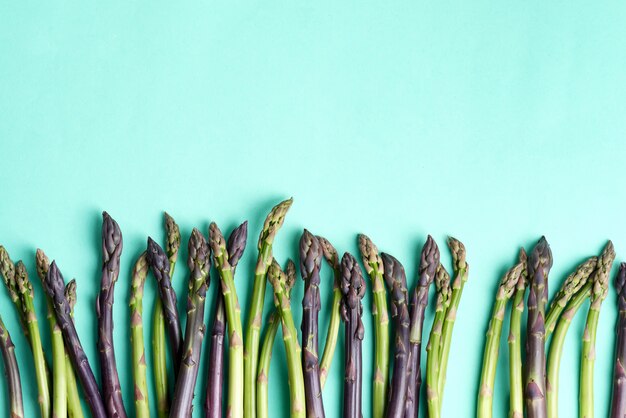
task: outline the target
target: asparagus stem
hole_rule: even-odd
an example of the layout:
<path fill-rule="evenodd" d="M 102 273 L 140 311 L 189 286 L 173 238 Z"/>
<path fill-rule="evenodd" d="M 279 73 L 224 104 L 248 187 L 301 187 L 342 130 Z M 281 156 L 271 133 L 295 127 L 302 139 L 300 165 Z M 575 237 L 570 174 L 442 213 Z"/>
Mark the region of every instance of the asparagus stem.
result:
<path fill-rule="evenodd" d="M 391 384 L 389 390 L 389 400 L 385 417 L 390 418 L 404 418 L 407 383 L 407 370 L 409 359 L 409 334 L 410 318 L 408 308 L 408 294 L 405 270 L 399 261 L 389 254 L 381 254 L 384 270 L 384 278 L 391 296 L 391 316 L 394 321 L 395 335 L 394 365 Z"/>
<path fill-rule="evenodd" d="M 433 238 L 429 235 L 423 248 L 420 262 L 418 283 L 413 292 L 410 304 L 410 317 L 411 321 L 410 330 L 410 348 L 408 372 L 408 379 L 405 416 L 408 418 L 413 418 L 418 416 L 419 408 L 419 397 L 421 382 L 421 351 L 424 316 L 426 307 L 428 303 L 428 294 L 429 288 L 434 279 L 439 262 L 440 255 L 438 247 Z"/>
<path fill-rule="evenodd" d="M 130 310 L 131 342 L 133 368 L 134 384 L 135 413 L 137 418 L 150 418 L 149 399 L 149 395 L 146 374 L 145 348 L 143 330 L 143 296 L 144 286 L 148 271 L 148 265 L 146 252 L 143 252 L 137 260 L 134 266 L 132 274 L 130 299 L 129 306 Z"/>
<path fill-rule="evenodd" d="M 246 418 L 254 418 L 256 413 L 255 388 L 257 373 L 260 339 L 260 332 L 264 303 L 268 269 L 272 261 L 272 246 L 276 234 L 283 224 L 285 216 L 294 201 L 290 198 L 276 205 L 270 212 L 265 221 L 258 243 L 259 253 L 255 270 L 252 298 L 250 305 L 250 311 L 246 326 L 244 357 L 244 411 Z"/>
<path fill-rule="evenodd" d="M 298 341 L 296 329 L 292 314 L 287 281 L 287 276 L 274 259 L 268 271 L 268 279 L 273 286 L 274 294 L 274 304 L 279 313 L 281 319 L 283 338 L 287 360 L 289 384 L 291 418 L 302 418 L 306 416 L 305 401 L 305 386 L 301 358 L 301 349 Z"/>
<path fill-rule="evenodd" d="M 244 416 L 244 409 L 241 401 L 243 397 L 244 359 L 243 353 L 242 328 L 240 314 L 240 308 L 234 283 L 234 270 L 229 261 L 229 256 L 223 235 L 215 223 L 211 223 L 209 231 L 209 243 L 213 253 L 214 263 L 220 276 L 222 293 L 224 297 L 225 309 L 229 335 L 229 368 L 227 414 L 230 418 L 240 418 Z"/>
<path fill-rule="evenodd" d="M 261 355 L 260 353 L 257 381 L 257 391 L 256 395 L 257 403 L 257 418 L 269 418 L 268 397 L 268 383 L 273 346 L 279 327 L 281 324 L 280 313 L 278 309 L 274 308 L 268 319 L 265 335 L 261 347 Z M 287 297 L 290 297 L 291 290 L 295 282 L 295 276 L 296 274 L 294 261 L 289 260 L 285 271 L 286 277 L 286 287 Z"/>
<path fill-rule="evenodd" d="M 107 416 L 99 389 L 91 368 L 87 357 L 83 349 L 70 314 L 70 307 L 64 293 L 65 288 L 63 278 L 54 260 L 49 268 L 48 273 L 44 282 L 44 290 L 53 301 L 54 308 L 57 321 L 62 330 L 64 341 L 74 368 L 77 373 L 88 403 L 92 413 L 92 418 L 106 418 Z"/>
<path fill-rule="evenodd" d="M 514 291 L 520 279 L 524 267 L 524 263 L 519 263 L 507 271 L 501 280 L 497 292 L 492 315 L 487 333 L 479 390 L 477 416 L 483 418 L 489 418 L 493 416 L 493 396 L 497 362 L 500 343 L 503 320 L 505 315 L 506 306 Z"/>
<path fill-rule="evenodd" d="M 611 411 L 610 418 L 623 418 L 626 414 L 626 371 L 625 367 L 626 363 L 626 263 L 621 263 L 619 269 L 615 284 L 618 297 L 618 307 L 617 336 L 615 354 Z"/>
<path fill-rule="evenodd" d="M 174 290 L 171 285 L 170 272 L 170 263 L 168 257 L 160 246 L 152 239 L 148 237 L 148 242 L 147 257 L 150 268 L 158 282 L 158 288 L 163 310 L 163 315 L 172 355 L 172 360 L 174 367 L 174 374 L 177 378 L 181 360 L 182 338 L 182 332 L 177 309 L 177 298 Z"/>
<path fill-rule="evenodd" d="M 597 328 L 601 306 L 608 293 L 609 276 L 615 256 L 615 252 L 611 241 L 609 241 L 598 259 L 597 267 L 590 279 L 592 283 L 590 294 L 590 306 L 588 311 L 585 329 L 582 340 L 582 348 L 579 401 L 579 416 L 582 418 L 594 418 L 594 386 L 593 381 L 596 352 L 595 348 Z"/>
<path fill-rule="evenodd" d="M 562 286 L 555 296 L 547 313 L 545 325 L 546 331 L 546 337 L 550 335 L 554 330 L 557 320 L 570 299 L 582 288 L 589 278 L 597 265 L 597 257 L 591 257 L 579 265 L 572 274 L 567 277 Z"/>
<path fill-rule="evenodd" d="M 51 339 L 53 362 L 53 394 L 52 413 L 54 417 L 65 417 L 67 414 L 68 403 L 67 398 L 67 387 L 65 367 L 65 349 L 61 330 L 56 321 L 51 299 L 46 294 L 47 310 L 47 318 L 51 334 Z M 49 260 L 42 250 L 37 249 L 36 254 L 36 263 L 38 276 L 43 283 L 49 267 Z"/>
<path fill-rule="evenodd" d="M 521 351 L 521 325 L 522 317 L 525 307 L 525 296 L 528 278 L 527 255 L 524 249 L 520 248 L 518 262 L 522 264 L 522 270 L 513 295 L 510 322 L 510 331 L 508 339 L 509 355 L 509 375 L 510 395 L 509 418 L 523 418 L 524 403 L 523 392 L 523 367 Z"/>
<path fill-rule="evenodd" d="M 527 370 L 525 378 L 525 399 L 528 418 L 543 418 L 547 417 L 546 400 L 546 384 L 545 380 L 546 372 L 545 341 L 545 308 L 547 300 L 548 284 L 548 274 L 552 264 L 552 254 L 546 239 L 542 237 L 531 253 L 528 261 L 529 281 L 530 287 L 528 301 L 527 335 L 526 352 Z"/>
<path fill-rule="evenodd" d="M 450 236 L 447 241 L 449 247 L 452 255 L 454 274 L 454 279 L 452 283 L 452 290 L 450 298 L 449 306 L 446 311 L 441 333 L 439 368 L 437 387 L 441 406 L 443 403 L 443 398 L 446 379 L 447 367 L 452 339 L 454 325 L 457 311 L 459 307 L 464 286 L 468 279 L 468 265 L 466 261 L 466 253 L 465 246 L 458 240 Z"/>
<path fill-rule="evenodd" d="M 430 418 L 436 418 L 441 416 L 441 406 L 440 397 L 438 389 L 438 376 L 440 369 L 439 361 L 440 353 L 442 329 L 446 312 L 449 306 L 451 293 L 450 284 L 450 276 L 441 263 L 437 270 L 435 281 L 438 296 L 435 316 L 431 330 L 427 347 L 427 374 L 426 385 L 428 412 Z"/>
<path fill-rule="evenodd" d="M 123 246 L 122 234 L 118 224 L 107 212 L 103 212 L 102 239 L 102 249 L 103 259 L 100 291 L 97 298 L 96 309 L 98 320 L 98 346 L 100 358 L 102 389 L 102 394 L 105 400 L 105 407 L 109 416 L 125 418 L 126 414 L 121 393 L 121 386 L 116 363 L 113 339 L 113 318 L 114 288 L 119 276 L 120 258 Z"/>
<path fill-rule="evenodd" d="M 67 388 L 68 412 L 68 418 L 84 418 L 80 397 L 78 390 L 75 373 L 67 350 L 65 350 L 65 364 Z M 65 287 L 64 293 L 70 309 L 70 316 L 73 320 L 74 308 L 76 301 L 76 281 L 72 278 Z"/>
<path fill-rule="evenodd" d="M 20 375 L 17 361 L 15 353 L 15 348 L 8 331 L 0 316 L 0 351 L 4 362 L 6 381 L 8 387 L 10 404 L 10 413 L 12 418 L 24 418 L 24 413 L 21 382 Z"/>
<path fill-rule="evenodd" d="M 372 416 L 375 418 L 382 418 L 385 412 L 385 405 L 387 398 L 387 390 L 389 370 L 389 318 L 387 306 L 387 297 L 383 277 L 383 262 L 374 243 L 364 234 L 358 235 L 358 243 L 363 263 L 372 283 L 371 287 L 373 297 L 372 314 L 374 318 L 375 340 L 375 363 L 374 367 Z"/>
<path fill-rule="evenodd" d="M 17 289 L 21 300 L 22 312 L 26 325 L 31 344 L 39 397 L 38 398 L 41 413 L 42 417 L 50 417 L 50 392 L 45 360 L 34 303 L 34 292 L 24 264 L 19 260 L 15 267 L 15 280 L 17 285 Z"/>
<path fill-rule="evenodd" d="M 340 286 L 341 271 L 340 270 L 338 255 L 336 250 L 329 241 L 322 237 L 318 236 L 318 240 L 322 248 L 323 254 L 325 259 L 332 269 L 334 278 L 333 287 L 333 296 L 329 323 L 326 340 L 320 365 L 320 383 L 323 390 L 331 365 L 335 352 L 339 332 L 340 318 L 340 305 L 342 297 Z"/>
<path fill-rule="evenodd" d="M 204 317 L 204 308 L 207 289 L 210 283 L 209 271 L 211 267 L 210 249 L 206 240 L 199 230 L 194 228 L 190 237 L 188 247 L 188 265 L 190 272 L 188 291 L 187 318 L 180 370 L 176 382 L 174 396 L 171 407 L 170 418 L 177 418 L 188 417 L 192 415 L 192 404 L 199 368 L 201 350 L 205 332 Z"/>

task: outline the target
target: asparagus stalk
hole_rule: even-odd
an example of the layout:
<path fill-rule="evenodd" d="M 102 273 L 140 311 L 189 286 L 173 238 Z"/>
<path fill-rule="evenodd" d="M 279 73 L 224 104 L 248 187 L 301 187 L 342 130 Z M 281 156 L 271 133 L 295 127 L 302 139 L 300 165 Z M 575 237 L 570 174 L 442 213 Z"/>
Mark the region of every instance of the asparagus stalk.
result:
<path fill-rule="evenodd" d="M 46 367 L 46 363 L 43 351 L 38 322 L 34 305 L 34 292 L 24 264 L 19 260 L 15 267 L 15 279 L 18 293 L 20 297 L 22 309 L 22 313 L 27 327 L 32 349 L 34 363 L 39 397 L 38 398 L 41 413 L 42 417 L 50 417 L 50 392 Z"/>
<path fill-rule="evenodd" d="M 199 230 L 194 228 L 188 243 L 188 265 L 190 272 L 188 289 L 187 318 L 181 363 L 181 367 L 176 382 L 173 401 L 171 407 L 170 418 L 180 417 L 188 417 L 192 415 L 192 404 L 199 367 L 200 355 L 205 332 L 204 317 L 204 308 L 207 289 L 210 283 L 209 271 L 211 267 L 210 249 L 206 240 Z"/>
<path fill-rule="evenodd" d="M 439 263 L 440 255 L 438 247 L 433 238 L 429 235 L 423 248 L 420 262 L 418 283 L 413 292 L 410 304 L 410 317 L 411 321 L 410 330 L 410 348 L 408 372 L 408 379 L 405 416 L 408 418 L 413 418 L 418 416 L 419 408 L 419 397 L 421 382 L 421 351 L 424 316 L 426 307 L 428 303 L 428 294 L 429 288 L 434 279 Z"/>
<path fill-rule="evenodd" d="M 18 291 L 17 284 L 15 278 L 15 266 L 12 260 L 11 260 L 7 251 L 4 247 L 0 245 L 0 272 L 10 297 L 18 313 L 18 317 L 21 326 L 26 337 L 28 337 L 28 331 L 24 320 L 21 300 Z"/>
<path fill-rule="evenodd" d="M 121 231 L 116 221 L 105 211 L 103 215 L 102 235 L 102 249 L 103 259 L 100 291 L 97 298 L 96 309 L 98 320 L 98 346 L 100 359 L 102 386 L 102 394 L 105 401 L 105 407 L 109 416 L 125 418 L 126 414 L 121 393 L 121 386 L 116 363 L 113 339 L 113 318 L 114 288 L 119 276 L 120 260 L 123 244 Z"/>
<path fill-rule="evenodd" d="M 92 414 L 92 418 L 106 418 L 107 416 L 99 389 L 91 368 L 87 357 L 83 349 L 70 314 L 70 307 L 64 293 L 65 287 L 63 278 L 54 260 L 49 268 L 48 273 L 44 282 L 44 290 L 53 301 L 57 321 L 62 330 L 64 341 L 74 368 L 77 373 Z"/>
<path fill-rule="evenodd" d="M 152 343 L 153 341 L 153 369 L 155 384 L 155 391 L 157 399 L 158 418 L 167 418 L 169 415 L 169 401 L 168 382 L 166 352 L 166 344 L 165 321 L 161 299 L 157 298 L 154 305 L 152 326 L 153 332 Z M 166 251 L 170 265 L 170 279 L 174 278 L 174 273 L 181 239 L 180 230 L 174 219 L 165 211 L 164 216 L 166 235 Z"/>
<path fill-rule="evenodd" d="M 479 390 L 477 416 L 483 418 L 489 418 L 493 416 L 493 396 L 497 362 L 503 321 L 507 304 L 514 292 L 522 274 L 524 267 L 524 263 L 519 263 L 507 271 L 501 280 L 497 291 L 491 319 L 487 333 Z"/>
<path fill-rule="evenodd" d="M 394 365 L 391 384 L 389 390 L 389 401 L 386 411 L 386 418 L 404 418 L 407 383 L 407 370 L 409 359 L 409 332 L 410 320 L 408 308 L 408 294 L 405 270 L 399 261 L 389 254 L 381 253 L 382 263 L 384 267 L 384 278 L 391 296 L 391 316 L 394 321 L 395 335 Z"/>
<path fill-rule="evenodd" d="M 597 267 L 591 278 L 592 286 L 590 292 L 590 306 L 588 311 L 585 329 L 582 340 L 582 348 L 579 401 L 579 416 L 582 418 L 594 418 L 594 386 L 593 382 L 595 358 L 596 354 L 595 346 L 597 329 L 601 306 L 608 293 L 609 276 L 615 257 L 615 253 L 612 242 L 609 241 L 598 259 Z"/>
<path fill-rule="evenodd" d="M 226 327 L 226 316 L 224 302 L 224 297 L 221 290 L 218 289 L 215 294 L 216 299 L 212 333 L 210 344 L 210 353 L 207 380 L 207 388 L 205 406 L 205 416 L 208 418 L 222 418 L 222 398 L 223 376 L 224 348 L 224 338 Z M 229 263 L 234 270 L 245 249 L 247 241 L 247 221 L 245 221 L 230 234 L 227 244 L 227 248 L 229 256 Z"/>
<path fill-rule="evenodd" d="M 509 418 L 523 418 L 524 403 L 523 392 L 523 372 L 521 350 L 521 325 L 522 317 L 525 307 L 525 296 L 528 278 L 527 255 L 522 247 L 519 253 L 518 262 L 522 264 L 522 270 L 513 295 L 510 322 L 510 331 L 508 339 L 509 355 L 509 373 L 510 395 Z"/>
<path fill-rule="evenodd" d="M 257 402 L 257 418 L 269 418 L 268 397 L 268 383 L 273 346 L 278 329 L 281 324 L 280 313 L 278 309 L 274 308 L 268 319 L 267 328 L 261 347 L 261 352 L 259 360 L 259 370 L 257 378 L 257 392 L 256 396 Z M 286 277 L 286 288 L 287 298 L 289 298 L 291 293 L 292 288 L 295 282 L 296 271 L 294 261 L 289 260 L 285 271 Z"/>
<path fill-rule="evenodd" d="M 256 266 L 252 297 L 249 314 L 246 327 L 244 357 L 244 411 L 246 418 L 254 418 L 256 413 L 255 386 L 257 375 L 260 339 L 260 332 L 264 303 L 268 269 L 272 261 L 272 246 L 276 234 L 283 224 L 285 216 L 294 201 L 290 198 L 276 205 L 270 212 L 266 219 L 258 241 L 258 247 L 259 253 Z"/>
<path fill-rule="evenodd" d="M 306 412 L 306 416 L 323 418 L 325 416 L 323 404 L 319 374 L 318 349 L 318 317 L 321 307 L 321 303 L 319 290 L 321 261 L 323 256 L 321 246 L 315 236 L 305 229 L 300 240 L 300 270 L 305 285 L 304 294 L 302 302 L 303 312 L 301 327 L 302 335 L 302 366 L 304 373 Z"/>
<path fill-rule="evenodd" d="M 374 318 L 375 340 L 375 360 L 374 371 L 372 416 L 375 418 L 382 418 L 385 411 L 385 405 L 387 397 L 387 391 L 389 368 L 389 318 L 387 306 L 387 296 L 384 284 L 383 275 L 383 262 L 374 243 L 364 234 L 358 235 L 358 243 L 363 263 L 365 269 L 371 280 L 371 285 L 373 298 L 372 313 Z"/>
<path fill-rule="evenodd" d="M 543 418 L 547 417 L 546 400 L 546 391 L 545 322 L 544 322 L 548 288 L 548 274 L 552 264 L 552 253 L 546 240 L 543 236 L 534 248 L 530 255 L 528 263 L 529 279 L 529 287 L 527 329 L 526 358 L 527 364 L 527 370 L 525 378 L 525 396 L 528 418 Z"/>
<path fill-rule="evenodd" d="M 335 351 L 339 332 L 340 318 L 340 305 L 342 297 L 340 286 L 341 271 L 340 270 L 338 255 L 336 250 L 329 241 L 322 237 L 318 236 L 318 240 L 322 248 L 323 254 L 325 259 L 332 269 L 334 277 L 333 288 L 333 296 L 330 317 L 326 340 L 322 357 L 320 364 L 320 383 L 323 390 L 327 376 L 331 366 Z"/>
<path fill-rule="evenodd" d="M 67 398 L 67 387 L 65 367 L 65 349 L 61 330 L 56 321 L 51 299 L 46 294 L 47 310 L 47 317 L 51 333 L 52 352 L 53 360 L 53 394 L 52 413 L 54 417 L 65 417 L 67 414 L 68 403 Z M 43 283 L 49 267 L 49 261 L 43 250 L 37 249 L 36 254 L 36 263 L 38 276 Z"/>
<path fill-rule="evenodd" d="M 8 387 L 10 404 L 10 414 L 11 418 L 24 418 L 24 412 L 23 403 L 21 382 L 19 370 L 15 352 L 15 348 L 8 331 L 0 316 L 0 351 L 4 362 L 6 381 Z"/>
<path fill-rule="evenodd" d="M 466 261 L 466 253 L 465 246 L 458 240 L 452 237 L 448 237 L 447 243 L 452 255 L 454 274 L 454 279 L 452 282 L 452 293 L 451 291 L 449 306 L 446 311 L 441 334 L 441 341 L 438 378 L 438 385 L 437 385 L 440 403 L 443 403 L 444 388 L 446 379 L 447 367 L 456 315 L 460 302 L 464 286 L 468 279 L 468 265 Z"/>
<path fill-rule="evenodd" d="M 621 263 L 619 269 L 615 284 L 616 289 L 618 296 L 618 306 L 619 312 L 617 326 L 617 336 L 613 380 L 612 400 L 610 418 L 622 418 L 626 416 L 626 263 Z"/>
<path fill-rule="evenodd" d="M 283 338 L 287 359 L 290 397 L 291 418 L 302 418 L 306 416 L 305 401 L 305 388 L 302 365 L 300 356 L 301 350 L 297 337 L 297 333 L 292 314 L 287 282 L 287 277 L 276 261 L 274 259 L 268 271 L 268 279 L 273 286 L 274 294 L 274 304 L 279 313 L 282 325 Z"/>
<path fill-rule="evenodd" d="M 439 365 L 442 329 L 445 315 L 450 303 L 451 290 L 450 287 L 450 276 L 441 263 L 437 270 L 435 282 L 437 293 L 437 300 L 435 316 L 431 330 L 427 347 L 427 377 L 426 384 L 428 411 L 429 417 L 440 417 L 441 413 L 441 403 L 438 388 L 438 374 L 440 370 Z"/>
<path fill-rule="evenodd" d="M 567 277 L 562 286 L 555 296 L 547 313 L 545 322 L 546 334 L 548 336 L 553 332 L 556 325 L 557 320 L 565 308 L 570 299 L 582 288 L 589 278 L 596 267 L 597 261 L 597 257 L 591 257 L 579 265 L 572 274 Z"/>
<path fill-rule="evenodd" d="M 229 335 L 229 355 L 227 415 L 232 418 L 240 418 L 244 416 L 244 409 L 242 404 L 243 394 L 244 363 L 242 334 L 243 336 L 240 314 L 240 308 L 234 283 L 234 268 L 230 265 L 228 252 L 223 235 L 215 223 L 211 223 L 209 231 L 209 241 L 214 259 L 214 263 L 220 276 L 222 293 L 224 297 L 225 309 Z"/>
<path fill-rule="evenodd" d="M 132 274 L 130 300 L 129 304 L 130 312 L 131 338 L 131 343 L 133 367 L 134 385 L 135 413 L 137 418 L 150 418 L 149 399 L 149 395 L 146 374 L 145 348 L 143 330 L 143 296 L 144 286 L 148 271 L 147 253 L 143 252 L 138 258 L 134 266 Z"/>
<path fill-rule="evenodd" d="M 166 254 L 160 246 L 152 239 L 148 237 L 148 242 L 147 257 L 150 268 L 158 282 L 159 295 L 162 303 L 163 313 L 171 351 L 174 368 L 174 373 L 177 377 L 181 359 L 182 339 L 182 332 L 177 309 L 177 298 L 174 290 L 171 285 L 170 272 L 170 263 Z"/>
<path fill-rule="evenodd" d="M 68 418 L 83 418 L 83 414 L 82 407 L 77 385 L 76 378 L 68 352 L 68 350 L 65 350 L 65 367 L 67 387 L 68 413 Z M 64 293 L 70 309 L 70 316 L 73 320 L 74 308 L 76 301 L 76 281 L 73 279 L 68 282 L 65 288 Z"/>

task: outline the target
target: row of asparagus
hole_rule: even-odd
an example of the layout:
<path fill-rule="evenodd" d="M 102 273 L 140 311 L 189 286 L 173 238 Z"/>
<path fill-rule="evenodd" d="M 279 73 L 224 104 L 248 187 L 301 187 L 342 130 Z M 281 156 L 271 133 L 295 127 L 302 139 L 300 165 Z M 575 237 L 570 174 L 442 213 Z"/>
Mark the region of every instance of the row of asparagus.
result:
<path fill-rule="evenodd" d="M 358 243 L 362 264 L 349 252 L 340 257 L 329 241 L 304 229 L 299 246 L 299 270 L 304 283 L 300 339 L 292 313 L 291 294 L 296 282 L 296 264 L 289 259 L 283 268 L 273 256 L 273 242 L 293 201 L 288 199 L 273 207 L 266 219 L 257 244 L 258 253 L 245 330 L 234 280 L 236 268 L 247 246 L 247 221 L 234 229 L 226 240 L 216 223 L 210 223 L 208 238 L 195 228 L 188 241 L 188 290 L 184 333 L 172 281 L 181 243 L 180 229 L 172 217 L 165 213 L 166 242 L 163 247 L 149 237 L 146 250 L 136 259 L 130 281 L 130 318 L 135 417 L 150 417 L 144 335 L 143 292 L 149 272 L 156 280 L 158 294 L 152 315 L 152 363 L 158 417 L 192 417 L 192 405 L 200 371 L 199 366 L 205 332 L 205 302 L 213 266 L 219 275 L 209 326 L 209 353 L 207 373 L 201 378 L 206 389 L 203 413 L 208 417 L 269 418 L 268 383 L 274 340 L 281 331 L 286 352 L 291 417 L 325 417 L 322 392 L 333 359 L 342 322 L 345 334 L 343 417 L 362 418 L 362 345 L 364 337 L 362 300 L 366 291 L 365 273 L 370 281 L 375 348 L 371 408 L 373 417 L 418 417 L 421 392 L 425 392 L 428 417 L 440 417 L 454 324 L 469 270 L 464 245 L 454 238 L 447 239 L 452 258 L 452 278 L 440 261 L 438 244 L 429 235 L 421 252 L 417 285 L 409 294 L 404 266 L 390 254 L 380 253 L 369 237 L 359 234 Z M 615 255 L 610 242 L 601 255 L 583 262 L 566 281 L 546 312 L 548 274 L 553 261 L 548 243 L 542 238 L 527 258 L 522 249 L 518 263 L 506 273 L 499 286 L 488 332 L 478 400 L 478 417 L 491 417 L 499 343 L 506 306 L 512 298 L 511 331 L 509 338 L 511 417 L 557 417 L 558 366 L 568 325 L 586 298 L 591 300 L 583 344 L 581 371 L 581 417 L 593 417 L 593 368 L 595 337 L 601 303 L 608 291 L 608 277 Z M 34 301 L 34 292 L 23 262 L 13 263 L 4 247 L 0 246 L 0 271 L 33 355 L 41 417 L 83 417 L 79 385 L 93 417 L 126 417 L 113 342 L 114 289 L 120 274 L 120 260 L 123 246 L 121 230 L 116 222 L 104 211 L 102 230 L 102 274 L 96 305 L 100 383 L 96 379 L 74 324 L 73 309 L 76 299 L 76 281 L 66 283 L 55 261 L 51 263 L 42 250 L 36 252 L 37 272 L 45 292 L 52 345 L 52 362 L 44 355 Z M 620 308 L 612 417 L 623 417 L 626 413 L 625 373 L 623 367 L 626 356 L 626 264 L 622 264 L 617 280 Z M 20 376 L 10 335 L 0 318 L 0 348 L 4 360 L 12 418 L 24 417 Z M 319 350 L 320 272 L 325 261 L 334 277 L 330 319 L 321 356 Z M 428 336 L 423 329 L 432 284 L 436 292 L 434 320 Z M 266 282 L 273 287 L 273 307 L 263 328 Z M 521 323 L 525 304 L 528 308 L 525 365 L 522 361 Z M 425 391 L 422 390 L 421 352 L 426 351 Z M 545 338 L 553 332 L 546 373 Z"/>

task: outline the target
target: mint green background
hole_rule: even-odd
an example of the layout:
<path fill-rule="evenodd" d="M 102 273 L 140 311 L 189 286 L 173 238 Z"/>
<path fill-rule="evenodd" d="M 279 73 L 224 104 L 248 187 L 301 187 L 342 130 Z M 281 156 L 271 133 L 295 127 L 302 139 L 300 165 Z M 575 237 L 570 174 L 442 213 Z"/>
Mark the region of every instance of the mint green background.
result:
<path fill-rule="evenodd" d="M 115 345 L 128 411 L 133 412 L 127 303 L 130 266 L 143 247 L 148 234 L 162 241 L 162 210 L 167 210 L 180 222 L 185 240 L 194 225 L 205 231 L 213 219 L 228 231 L 244 218 L 250 221 L 250 246 L 238 271 L 237 284 L 243 306 L 249 301 L 255 243 L 265 214 L 278 200 L 293 195 L 296 201 L 278 238 L 275 254 L 282 261 L 293 255 L 303 226 L 328 237 L 340 251 L 356 251 L 356 233 L 367 232 L 381 248 L 404 261 L 411 284 L 415 282 L 418 252 L 428 232 L 442 244 L 449 233 L 466 242 L 471 271 L 454 336 L 443 416 L 473 416 L 484 338 L 497 278 L 513 263 L 519 245 L 529 246 L 543 233 L 549 238 L 555 257 L 550 294 L 577 262 L 599 251 L 607 238 L 613 239 L 621 261 L 626 250 L 626 228 L 623 157 L 626 120 L 626 9 L 622 2 L 528 4 L 478 1 L 452 3 L 221 2 L 187 3 L 1 3 L 0 9 L 0 241 L 15 259 L 26 259 L 34 280 L 40 319 L 45 318 L 42 291 L 34 276 L 33 250 L 39 246 L 58 262 L 67 279 L 77 277 L 79 296 L 77 321 L 82 341 L 97 372 L 94 300 L 98 286 L 100 212 L 106 208 L 122 226 L 125 242 L 121 279 L 116 289 Z M 612 290 L 602 311 L 596 362 L 596 414 L 608 415 L 616 310 Z M 575 416 L 577 407 L 579 349 L 584 313 L 571 328 L 562 365 L 561 415 Z M 0 311 L 17 345 L 29 416 L 37 416 L 33 367 L 13 309 L 3 289 Z M 282 343 L 278 340 L 270 378 L 272 416 L 287 416 L 286 371 Z M 327 416 L 340 416 L 343 354 L 339 350 L 324 394 Z M 370 309 L 366 309 L 364 415 L 369 417 L 373 333 Z M 506 342 L 503 337 L 495 407 L 496 416 L 504 416 L 508 407 Z M 324 271 L 322 327 L 326 327 L 331 290 L 329 271 Z M 175 283 L 183 310 L 185 269 L 178 269 Z M 151 312 L 155 286 L 151 281 L 146 290 L 146 312 Z M 1 385 L 0 410 L 6 409 L 5 385 Z M 300 300 L 303 285 L 299 282 L 293 300 Z"/>

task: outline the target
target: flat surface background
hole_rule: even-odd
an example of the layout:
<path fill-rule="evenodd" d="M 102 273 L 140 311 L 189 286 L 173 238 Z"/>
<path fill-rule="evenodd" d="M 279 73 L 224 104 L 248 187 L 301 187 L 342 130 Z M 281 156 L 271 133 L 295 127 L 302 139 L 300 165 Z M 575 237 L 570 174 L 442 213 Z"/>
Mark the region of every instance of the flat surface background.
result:
<path fill-rule="evenodd" d="M 455 235 L 466 243 L 471 271 L 455 328 L 443 416 L 474 416 L 485 331 L 498 278 L 514 262 L 519 246 L 529 247 L 545 233 L 555 253 L 550 295 L 581 259 L 599 252 L 609 237 L 614 241 L 620 262 L 626 254 L 624 139 L 626 135 L 626 7 L 621 3 L 523 5 L 476 1 L 471 4 L 446 2 L 435 5 L 304 2 L 117 3 L 107 4 L 0 4 L 0 240 L 15 260 L 25 259 L 36 287 L 38 312 L 45 341 L 49 341 L 42 291 L 34 272 L 34 251 L 39 246 L 57 261 L 67 279 L 78 278 L 77 325 L 97 375 L 95 297 L 99 284 L 101 211 L 107 209 L 123 228 L 124 242 L 121 277 L 116 288 L 115 345 L 127 409 L 133 413 L 127 301 L 131 265 L 143 249 L 148 235 L 163 242 L 162 213 L 166 209 L 181 225 L 185 242 L 194 225 L 205 231 L 214 220 L 227 232 L 245 218 L 250 222 L 250 242 L 235 279 L 243 307 L 250 300 L 256 241 L 266 212 L 281 199 L 294 195 L 295 202 L 276 243 L 275 256 L 282 262 L 293 256 L 303 227 L 328 237 L 340 251 L 356 251 L 356 233 L 365 232 L 384 250 L 404 261 L 411 286 L 415 283 L 419 250 L 429 232 L 442 245 L 443 261 L 450 268 L 445 236 Z M 603 308 L 598 339 L 595 381 L 597 416 L 608 415 L 617 300 L 612 288 Z M 560 409 L 564 417 L 577 415 L 579 351 L 584 311 L 571 327 L 562 364 Z M 12 305 L 2 288 L 0 311 L 17 345 L 28 415 L 37 416 L 33 366 Z M 270 376 L 272 417 L 288 416 L 285 355 L 279 338 Z M 344 355 L 339 349 L 324 394 L 327 416 L 340 416 Z M 365 299 L 364 416 L 370 416 L 373 340 L 369 292 Z M 503 338 L 496 389 L 495 416 L 505 416 L 508 406 L 507 338 Z M 332 276 L 323 270 L 321 329 L 327 325 Z M 181 265 L 174 279 L 182 313 L 184 309 L 186 269 Z M 155 290 L 153 281 L 147 283 L 145 312 L 151 312 Z M 301 280 L 294 293 L 295 318 L 300 323 Z M 196 394 L 196 406 L 204 400 L 204 363 Z M 6 386 L 1 384 L 0 411 L 6 409 Z M 271 303 L 269 285 L 265 313 Z"/>

